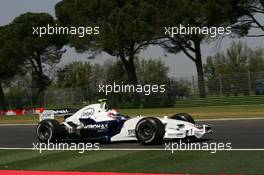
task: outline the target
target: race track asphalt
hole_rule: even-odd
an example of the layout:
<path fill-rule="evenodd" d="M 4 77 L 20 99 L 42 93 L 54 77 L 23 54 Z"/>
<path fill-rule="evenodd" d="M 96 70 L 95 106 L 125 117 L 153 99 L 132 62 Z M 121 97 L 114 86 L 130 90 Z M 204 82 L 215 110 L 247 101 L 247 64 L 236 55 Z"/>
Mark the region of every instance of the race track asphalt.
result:
<path fill-rule="evenodd" d="M 207 135 L 202 139 L 195 141 L 201 143 L 205 142 L 210 143 L 223 143 L 225 144 L 230 142 L 233 149 L 264 149 L 264 119 L 255 119 L 253 120 L 239 120 L 217 121 L 211 121 L 197 122 L 202 123 L 210 124 L 213 128 L 213 133 Z M 0 125 L 0 148 L 33 148 L 32 144 L 38 142 L 35 133 L 36 126 L 32 125 Z M 130 149 L 130 148 L 134 149 L 137 148 L 141 149 L 164 148 L 164 144 L 158 145 L 142 145 L 136 142 L 116 142 L 108 144 L 100 144 L 100 148 L 114 148 L 121 149 L 125 148 Z M 171 142 L 179 142 L 179 140 L 175 140 Z"/>

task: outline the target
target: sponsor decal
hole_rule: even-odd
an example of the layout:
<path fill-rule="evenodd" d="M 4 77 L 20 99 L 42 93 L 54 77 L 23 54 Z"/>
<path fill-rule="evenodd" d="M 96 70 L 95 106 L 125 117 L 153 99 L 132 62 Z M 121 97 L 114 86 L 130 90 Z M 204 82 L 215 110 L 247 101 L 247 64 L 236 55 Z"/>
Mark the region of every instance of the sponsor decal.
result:
<path fill-rule="evenodd" d="M 45 112 L 44 112 L 40 115 L 40 119 L 42 120 L 49 119 L 54 119 L 54 111 L 50 110 L 45 110 Z"/>
<path fill-rule="evenodd" d="M 83 128 L 88 129 L 97 129 L 104 130 L 108 129 L 108 124 L 91 124 L 87 125 Z"/>
<path fill-rule="evenodd" d="M 93 109 L 95 108 L 88 108 L 83 112 L 83 116 L 82 117 L 86 118 L 94 116 L 93 115 L 95 110 Z"/>
<path fill-rule="evenodd" d="M 69 113 L 68 109 L 57 109 L 59 110 L 54 110 L 54 114 L 56 115 L 61 114 L 65 114 Z"/>
<path fill-rule="evenodd" d="M 128 131 L 128 135 L 135 135 L 135 129 L 131 129 L 129 130 Z"/>

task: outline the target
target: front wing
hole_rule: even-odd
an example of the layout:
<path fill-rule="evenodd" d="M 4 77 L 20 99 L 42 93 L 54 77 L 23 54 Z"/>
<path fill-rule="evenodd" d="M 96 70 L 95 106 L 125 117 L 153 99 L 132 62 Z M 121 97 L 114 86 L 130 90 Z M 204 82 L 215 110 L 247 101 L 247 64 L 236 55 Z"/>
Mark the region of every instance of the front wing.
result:
<path fill-rule="evenodd" d="M 159 118 L 161 121 L 165 126 L 165 130 L 164 139 L 172 139 L 183 138 L 191 136 L 195 136 L 196 138 L 200 138 L 206 134 L 212 132 L 212 128 L 208 125 L 195 125 L 191 123 L 179 120 L 163 118 Z M 123 128 L 122 128 L 120 133 L 116 135 L 111 138 L 111 141 L 122 141 L 137 140 L 135 130 L 135 128 L 137 124 L 143 117 L 136 117 L 138 118 L 133 118 L 125 122 Z"/>

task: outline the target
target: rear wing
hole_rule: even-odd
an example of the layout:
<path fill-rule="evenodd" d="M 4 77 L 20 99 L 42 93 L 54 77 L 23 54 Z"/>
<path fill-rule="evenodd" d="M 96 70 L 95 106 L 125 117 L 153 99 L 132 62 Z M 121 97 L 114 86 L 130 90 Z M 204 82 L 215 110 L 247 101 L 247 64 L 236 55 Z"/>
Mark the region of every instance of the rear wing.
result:
<path fill-rule="evenodd" d="M 49 119 L 54 119 L 57 115 L 57 117 L 59 116 L 63 116 L 64 118 L 68 117 L 72 115 L 79 110 L 73 109 L 56 109 L 54 110 L 45 110 L 41 113 L 39 115 L 39 121 L 41 121 Z"/>

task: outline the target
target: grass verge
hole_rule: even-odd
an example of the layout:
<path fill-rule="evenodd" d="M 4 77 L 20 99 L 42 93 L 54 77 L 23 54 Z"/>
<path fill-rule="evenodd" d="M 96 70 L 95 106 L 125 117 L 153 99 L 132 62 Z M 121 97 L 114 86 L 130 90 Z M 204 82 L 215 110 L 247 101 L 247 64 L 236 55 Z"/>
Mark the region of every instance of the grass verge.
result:
<path fill-rule="evenodd" d="M 214 154 L 210 154 L 209 152 L 189 151 L 179 151 L 172 154 L 167 151 L 87 151 L 82 154 L 70 151 L 46 151 L 41 154 L 36 151 L 13 151 L 0 150 L 0 169 L 5 170 L 11 169 L 14 170 L 54 170 L 77 171 L 117 172 L 152 173 L 182 173 L 217 174 L 223 173 L 228 174 L 243 174 L 260 175 L 264 174 L 263 164 L 264 162 L 264 151 L 220 151 Z"/>

